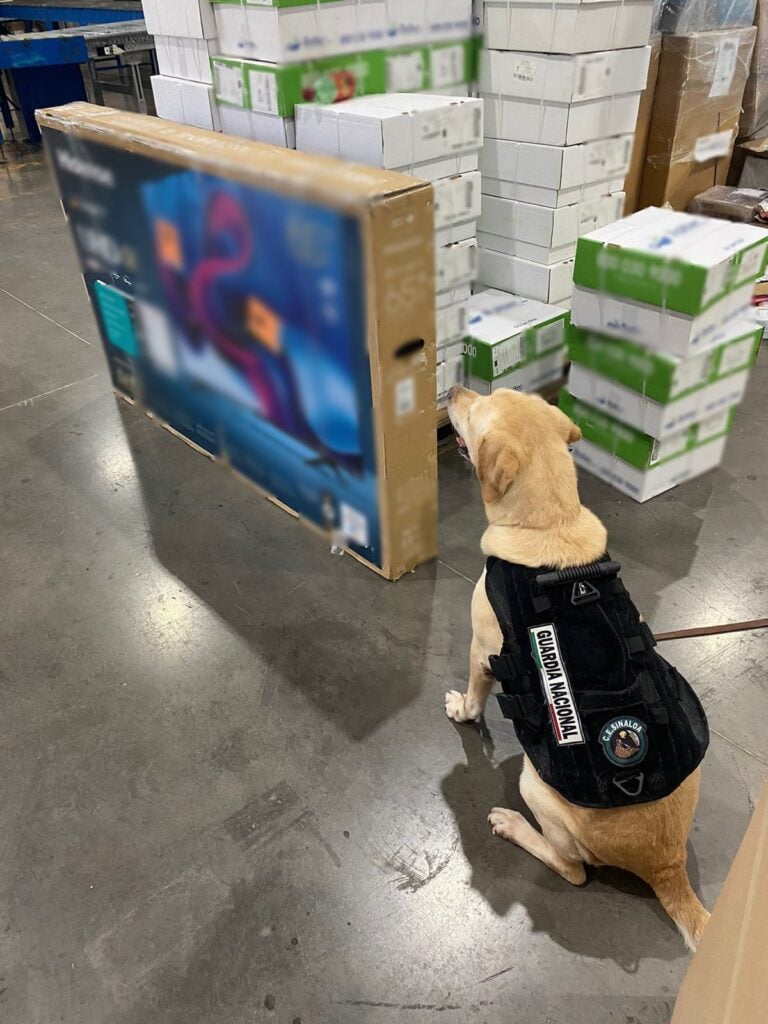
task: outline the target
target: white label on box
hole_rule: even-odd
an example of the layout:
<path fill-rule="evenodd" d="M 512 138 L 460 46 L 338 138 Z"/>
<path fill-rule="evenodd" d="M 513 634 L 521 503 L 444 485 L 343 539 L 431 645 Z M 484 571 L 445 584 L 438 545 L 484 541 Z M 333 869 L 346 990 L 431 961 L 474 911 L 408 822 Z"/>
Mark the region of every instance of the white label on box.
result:
<path fill-rule="evenodd" d="M 505 372 L 520 363 L 522 356 L 522 342 L 520 337 L 513 338 L 494 346 L 492 350 L 493 358 L 493 370 L 495 376 Z"/>
<path fill-rule="evenodd" d="M 726 96 L 730 91 L 737 64 L 739 45 L 739 37 L 728 37 L 720 42 L 717 49 L 717 56 L 712 83 L 709 94 L 710 98 Z"/>
<path fill-rule="evenodd" d="M 716 296 L 720 294 L 725 288 L 730 266 L 729 262 L 723 262 L 712 268 L 710 270 L 707 276 L 703 296 L 703 303 L 707 303 Z"/>
<path fill-rule="evenodd" d="M 244 105 L 244 88 L 242 68 L 238 66 L 234 66 L 217 63 L 215 67 L 216 79 L 216 98 L 226 103 L 241 107 Z"/>
<path fill-rule="evenodd" d="M 697 441 L 701 443 L 721 434 L 727 430 L 730 416 L 730 409 L 726 408 L 725 410 L 699 422 L 696 433 Z"/>
<path fill-rule="evenodd" d="M 746 366 L 751 356 L 752 350 L 754 343 L 754 337 L 748 337 L 739 342 L 731 344 L 724 349 L 722 353 L 719 368 L 719 375 L 723 376 L 735 370 Z"/>
<path fill-rule="evenodd" d="M 599 54 L 585 55 L 580 59 L 578 69 L 578 79 L 574 87 L 573 98 L 575 100 L 604 95 L 605 91 L 604 84 L 610 77 L 613 52 Z"/>
<path fill-rule="evenodd" d="M 731 150 L 733 130 L 724 131 L 698 137 L 693 149 L 693 161 L 699 163 L 727 156 Z"/>
<path fill-rule="evenodd" d="M 431 78 L 430 89 L 437 89 L 461 82 L 464 77 L 463 73 L 464 61 L 464 48 L 460 45 L 436 49 L 431 53 Z"/>
<path fill-rule="evenodd" d="M 256 112 L 262 112 L 276 115 L 278 111 L 277 82 L 275 76 L 267 72 L 251 70 L 249 74 L 251 109 Z"/>
<path fill-rule="evenodd" d="M 535 80 L 536 74 L 536 66 L 534 62 L 529 59 L 521 58 L 515 63 L 512 74 L 513 79 L 524 82 L 531 83 Z"/>
<path fill-rule="evenodd" d="M 397 382 L 395 389 L 395 410 L 397 418 L 408 414 L 414 410 L 416 406 L 416 393 L 415 378 L 411 377 L 407 377 Z"/>
<path fill-rule="evenodd" d="M 535 335 L 536 354 L 540 355 L 563 344 L 564 342 L 564 320 L 558 320 L 541 328 Z"/>
<path fill-rule="evenodd" d="M 688 431 L 683 431 L 663 439 L 655 439 L 653 448 L 650 459 L 651 465 L 663 458 L 665 459 L 684 452 L 688 446 Z"/>
<path fill-rule="evenodd" d="M 341 520 L 340 531 L 346 541 L 355 543 L 363 547 L 367 547 L 369 542 L 368 520 L 364 514 L 344 503 L 340 503 Z"/>
<path fill-rule="evenodd" d="M 396 92 L 418 92 L 423 88 L 424 78 L 424 66 L 421 51 L 410 53 L 394 55 L 387 57 L 387 68 L 388 90 Z"/>
<path fill-rule="evenodd" d="M 702 357 L 681 362 L 677 368 L 671 388 L 672 396 L 703 384 L 709 379 L 711 363 L 711 354 Z"/>
<path fill-rule="evenodd" d="M 737 273 L 737 279 L 743 281 L 751 278 L 756 280 L 760 274 L 762 263 L 765 256 L 765 249 L 761 244 L 751 249 L 744 252 Z"/>

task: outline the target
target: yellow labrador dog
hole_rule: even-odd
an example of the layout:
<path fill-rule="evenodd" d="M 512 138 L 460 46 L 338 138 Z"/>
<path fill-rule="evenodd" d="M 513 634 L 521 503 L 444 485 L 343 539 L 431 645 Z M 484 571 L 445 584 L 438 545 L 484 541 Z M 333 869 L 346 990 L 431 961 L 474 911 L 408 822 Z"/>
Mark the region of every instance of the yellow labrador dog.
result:
<path fill-rule="evenodd" d="M 600 520 L 580 503 L 575 468 L 567 446 L 580 440 L 580 430 L 559 410 L 538 397 L 502 389 L 484 398 L 463 387 L 451 388 L 448 411 L 461 446 L 477 471 L 488 522 L 482 541 L 483 554 L 525 566 L 561 569 L 597 562 L 606 552 L 607 532 Z M 686 868 L 686 842 L 699 796 L 700 769 L 696 769 L 669 796 L 652 802 L 598 809 L 572 804 L 542 780 L 526 755 L 520 781 L 520 793 L 542 829 L 539 833 L 519 812 L 495 807 L 488 817 L 495 834 L 525 849 L 575 886 L 586 882 L 585 865 L 612 866 L 630 871 L 649 883 L 691 949 L 695 949 L 710 916 L 692 890 Z M 485 572 L 475 588 L 471 606 L 472 630 L 468 692 L 449 691 L 445 700 L 447 716 L 455 722 L 473 721 L 482 714 L 494 681 L 488 661 L 502 649 L 502 632 L 487 596 Z"/>

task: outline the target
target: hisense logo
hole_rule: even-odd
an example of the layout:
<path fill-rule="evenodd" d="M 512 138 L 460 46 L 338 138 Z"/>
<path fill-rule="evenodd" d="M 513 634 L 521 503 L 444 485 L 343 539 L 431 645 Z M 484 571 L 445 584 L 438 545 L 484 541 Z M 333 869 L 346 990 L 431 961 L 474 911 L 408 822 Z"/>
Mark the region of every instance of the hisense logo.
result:
<path fill-rule="evenodd" d="M 56 161 L 62 169 L 67 172 L 107 188 L 114 188 L 115 182 L 113 173 L 110 169 L 88 161 L 65 150 L 56 150 Z"/>

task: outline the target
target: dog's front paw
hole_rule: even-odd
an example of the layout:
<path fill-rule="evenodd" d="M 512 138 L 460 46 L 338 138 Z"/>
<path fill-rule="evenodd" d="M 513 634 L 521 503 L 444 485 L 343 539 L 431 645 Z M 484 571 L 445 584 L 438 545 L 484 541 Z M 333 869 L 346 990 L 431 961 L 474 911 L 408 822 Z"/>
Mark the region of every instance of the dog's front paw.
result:
<path fill-rule="evenodd" d="M 474 707 L 470 706 L 467 695 L 454 690 L 445 694 L 445 711 L 448 718 L 458 723 L 462 723 L 476 720 L 480 716 L 482 709 L 478 707 Z"/>
<path fill-rule="evenodd" d="M 488 816 L 488 820 L 492 827 L 493 834 L 497 835 L 506 840 L 515 843 L 522 827 L 525 828 L 526 824 L 525 820 L 519 812 L 507 809 L 495 807 Z"/>

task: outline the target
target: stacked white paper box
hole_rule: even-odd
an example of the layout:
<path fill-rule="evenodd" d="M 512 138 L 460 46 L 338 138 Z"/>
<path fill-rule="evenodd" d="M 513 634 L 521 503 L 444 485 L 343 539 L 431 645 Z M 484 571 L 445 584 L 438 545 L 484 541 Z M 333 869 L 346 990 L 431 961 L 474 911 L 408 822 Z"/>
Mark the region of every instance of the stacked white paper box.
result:
<path fill-rule="evenodd" d="M 209 0 L 142 0 L 147 31 L 154 36 L 159 74 L 151 78 L 157 116 L 219 132 L 221 126 L 212 86 L 211 57 L 218 49 L 213 11 Z"/>
<path fill-rule="evenodd" d="M 466 307 L 477 272 L 476 222 L 480 214 L 480 176 L 477 163 L 483 141 L 482 100 L 418 94 L 389 94 L 358 98 L 330 105 L 299 105 L 296 109 L 296 148 L 390 170 L 398 170 L 432 182 L 435 195 L 436 264 L 435 279 L 437 321 L 438 404 L 444 403 L 449 387 L 464 380 L 463 344 L 467 321 Z"/>
<path fill-rule="evenodd" d="M 547 303 L 570 305 L 573 264 L 578 236 L 615 221 L 623 213 L 623 182 L 629 164 L 640 99 L 647 77 L 653 0 L 485 0 L 483 11 L 485 49 L 481 56 L 479 91 L 485 103 L 485 146 L 481 159 L 484 202 L 479 228 L 479 279 L 482 284 Z"/>

